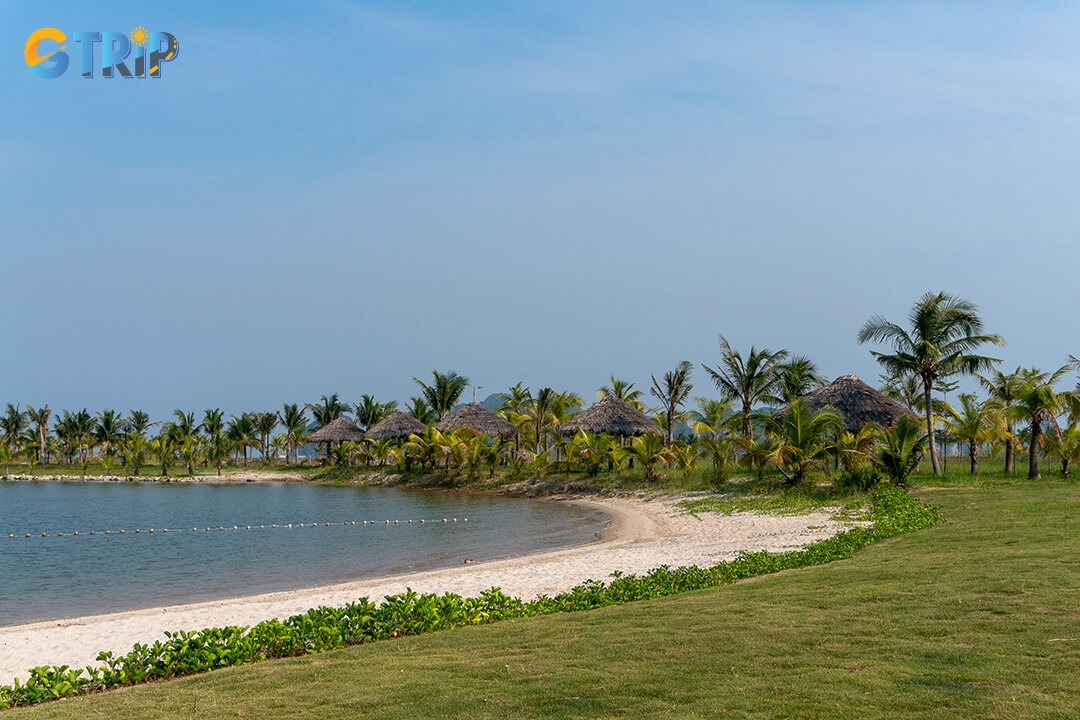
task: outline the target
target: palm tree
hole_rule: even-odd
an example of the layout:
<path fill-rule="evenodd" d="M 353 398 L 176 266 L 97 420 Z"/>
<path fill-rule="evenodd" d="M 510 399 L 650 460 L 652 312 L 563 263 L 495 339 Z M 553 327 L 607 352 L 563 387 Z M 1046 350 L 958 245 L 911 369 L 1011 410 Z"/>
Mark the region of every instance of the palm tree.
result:
<path fill-rule="evenodd" d="M 632 437 L 628 446 L 614 449 L 612 453 L 616 460 L 621 465 L 624 461 L 636 459 L 640 462 L 645 472 L 645 480 L 651 480 L 660 479 L 660 475 L 656 470 L 657 465 L 668 464 L 673 460 L 673 455 L 661 436 L 654 433 L 648 433 L 639 437 Z"/>
<path fill-rule="evenodd" d="M 806 405 L 802 397 L 791 400 L 790 408 L 781 416 L 766 415 L 763 419 L 767 433 L 776 439 L 772 460 L 789 484 L 799 484 L 804 478 L 808 470 L 825 459 L 831 449 L 830 438 L 844 428 L 844 418 L 833 409 L 827 407 L 816 411 Z"/>
<path fill-rule="evenodd" d="M 139 434 L 145 434 L 152 425 L 149 414 L 139 410 L 133 410 L 129 412 L 127 422 L 123 430 L 126 432 L 133 432 Z"/>
<path fill-rule="evenodd" d="M 142 431 L 131 430 L 128 433 L 124 443 L 124 464 L 131 468 L 133 476 L 139 476 L 140 468 L 145 464 L 146 458 L 146 438 Z"/>
<path fill-rule="evenodd" d="M 610 396 L 624 401 L 639 410 L 644 410 L 644 404 L 642 401 L 644 394 L 641 390 L 635 389 L 634 383 L 618 379 L 613 375 L 610 378 L 610 385 L 605 385 L 597 390 L 596 395 L 602 399 Z"/>
<path fill-rule="evenodd" d="M 1067 398 L 1065 393 L 1057 393 L 1053 387 L 1068 369 L 1068 365 L 1051 373 L 1041 372 L 1034 368 L 1023 372 L 1023 381 L 1014 405 L 1010 408 L 1009 413 L 1014 419 L 1026 420 L 1030 426 L 1028 479 L 1041 479 L 1038 453 L 1043 441 L 1043 423 L 1050 424 L 1059 440 L 1061 433 L 1056 418 L 1065 408 Z"/>
<path fill-rule="evenodd" d="M 973 353 L 982 344 L 1002 345 L 1004 341 L 999 335 L 983 333 L 983 322 L 974 303 L 942 293 L 927 292 L 915 304 L 909 314 L 910 332 L 878 315 L 871 316 L 857 335 L 859 343 L 873 342 L 893 344 L 893 354 L 871 352 L 888 373 L 898 375 L 909 373 L 917 375 L 923 382 L 927 434 L 934 474 L 941 475 L 933 432 L 934 421 L 931 392 L 937 378 L 958 373 L 973 374 L 990 368 L 996 359 Z"/>
<path fill-rule="evenodd" d="M 242 456 L 244 463 L 248 458 L 248 448 L 258 445 L 257 433 L 251 413 L 243 413 L 239 416 L 232 415 L 226 429 L 226 435 L 236 450 L 238 457 Z"/>
<path fill-rule="evenodd" d="M 678 411 L 689 397 L 693 387 L 690 378 L 692 371 L 692 366 L 690 362 L 684 360 L 679 363 L 674 370 L 665 372 L 661 381 L 657 380 L 655 376 L 651 374 L 652 384 L 649 392 L 662 403 L 662 408 L 666 421 L 666 444 L 671 446 L 675 424 L 683 414 Z"/>
<path fill-rule="evenodd" d="M 468 378 L 460 375 L 454 371 L 445 374 L 433 369 L 433 382 L 430 386 L 414 376 L 414 381 L 421 386 L 423 396 L 440 421 L 453 409 L 469 383 Z"/>
<path fill-rule="evenodd" d="M 163 428 L 158 437 L 150 442 L 150 447 L 161 466 L 161 476 L 167 476 L 168 470 L 168 466 L 175 460 L 176 452 L 176 447 L 175 442 L 170 432 L 168 432 Z"/>
<path fill-rule="evenodd" d="M 928 435 L 922 435 L 917 423 L 906 415 L 902 415 L 891 428 L 881 433 L 881 446 L 875 458 L 875 463 L 889 479 L 899 485 L 905 485 L 909 477 L 919 466 L 928 441 Z"/>
<path fill-rule="evenodd" d="M 873 451 L 876 447 L 879 439 L 881 430 L 875 423 L 870 422 L 865 424 L 855 432 L 843 431 L 835 439 L 835 451 L 839 463 L 848 471 L 861 467 L 871 460 Z"/>
<path fill-rule="evenodd" d="M 103 455 L 110 458 L 114 456 L 114 450 L 123 438 L 123 429 L 126 424 L 125 419 L 114 410 L 104 410 L 97 413 L 95 434 Z"/>
<path fill-rule="evenodd" d="M 1047 440 L 1047 450 L 1061 461 L 1061 473 L 1063 478 L 1068 478 L 1071 464 L 1080 462 L 1080 426 L 1074 423 L 1063 429 L 1060 436 L 1050 436 Z"/>
<path fill-rule="evenodd" d="M 204 450 L 205 457 L 208 461 L 216 466 L 218 476 L 222 475 L 222 466 L 224 462 L 228 457 L 232 449 L 231 440 L 223 433 L 218 433 L 207 438 Z"/>
<path fill-rule="evenodd" d="M 284 404 L 280 415 L 281 423 L 284 427 L 289 444 L 289 448 L 292 452 L 294 460 L 298 462 L 298 449 L 304 438 L 307 426 L 306 411 L 300 408 L 297 403 Z M 286 463 L 288 464 L 289 454 L 286 450 Z"/>
<path fill-rule="evenodd" d="M 883 374 L 879 376 L 882 382 L 881 392 L 887 396 L 901 403 L 910 410 L 923 410 L 923 398 L 920 379 L 911 373 L 903 373 L 901 374 Z"/>
<path fill-rule="evenodd" d="M 333 393 L 330 395 L 322 395 L 318 404 L 307 404 L 306 409 L 311 410 L 316 428 L 320 428 L 328 424 L 334 420 L 345 415 L 346 409 L 345 405 L 341 402 L 337 393 Z"/>
<path fill-rule="evenodd" d="M 546 429 L 549 425 L 556 425 L 558 421 L 558 413 L 560 401 L 559 394 L 549 387 L 539 389 L 531 405 L 527 409 L 527 414 L 531 419 L 536 435 L 535 453 L 541 453 L 541 444 L 545 452 L 548 447 L 548 440 Z"/>
<path fill-rule="evenodd" d="M 1006 424 L 1005 446 L 1005 472 L 1009 474 L 1013 473 L 1015 469 L 1014 447 L 1015 421 L 1010 409 L 1015 405 L 1024 381 L 1022 368 L 1018 366 L 1012 373 L 1006 374 L 999 370 L 995 370 L 989 377 L 975 374 L 981 385 L 988 391 L 990 398 L 996 401 L 1003 410 Z"/>
<path fill-rule="evenodd" d="M 423 397 L 412 397 L 406 405 L 406 412 L 424 424 L 430 425 L 437 421 L 437 416 Z"/>
<path fill-rule="evenodd" d="M 721 361 L 715 369 L 702 365 L 724 398 L 737 400 L 741 403 L 743 419 L 742 430 L 746 443 L 752 443 L 751 413 L 755 404 L 773 397 L 778 383 L 778 367 L 788 356 L 786 349 L 774 352 L 768 349 L 758 350 L 753 346 L 745 361 L 739 352 L 733 349 L 722 334 L 720 338 L 721 352 Z"/>
<path fill-rule="evenodd" d="M 6 411 L 4 415 L 0 417 L 0 429 L 3 433 L 3 441 L 6 446 L 14 450 L 24 432 L 28 428 L 29 423 L 25 413 L 20 410 L 18 406 L 8 403 L 6 407 Z"/>
<path fill-rule="evenodd" d="M 26 413 L 28 420 L 35 425 L 35 430 L 38 440 L 38 447 L 37 454 L 39 462 L 44 463 L 47 458 L 47 441 L 49 433 L 49 424 L 52 412 L 47 404 L 39 409 L 35 409 L 32 405 L 28 405 Z"/>
<path fill-rule="evenodd" d="M 277 413 L 273 412 L 261 412 L 253 414 L 253 422 L 254 428 L 260 439 L 260 447 L 262 459 L 265 463 L 268 461 L 270 446 L 270 438 L 279 423 L 279 418 Z"/>
<path fill-rule="evenodd" d="M 806 356 L 800 355 L 795 355 L 776 366 L 777 378 L 777 391 L 775 401 L 779 404 L 786 404 L 791 402 L 796 398 L 801 397 L 825 385 L 825 378 L 819 374 L 816 364 Z"/>
<path fill-rule="evenodd" d="M 960 441 L 968 444 L 970 463 L 970 474 L 978 474 L 978 449 L 981 444 L 994 441 L 998 434 L 996 430 L 999 426 L 998 417 L 1001 409 L 995 400 L 990 399 L 982 403 L 972 394 L 964 393 L 959 396 L 960 408 L 946 406 L 946 429 Z"/>
<path fill-rule="evenodd" d="M 508 411 L 521 414 L 527 407 L 531 405 L 533 400 L 530 388 L 519 382 L 510 387 L 506 393 L 499 394 L 497 397 L 501 402 L 500 411 Z"/>
<path fill-rule="evenodd" d="M 355 404 L 355 411 L 357 423 L 365 430 L 375 424 L 393 410 L 387 411 L 385 405 L 378 403 L 373 395 L 364 394 L 361 399 L 361 403 Z"/>

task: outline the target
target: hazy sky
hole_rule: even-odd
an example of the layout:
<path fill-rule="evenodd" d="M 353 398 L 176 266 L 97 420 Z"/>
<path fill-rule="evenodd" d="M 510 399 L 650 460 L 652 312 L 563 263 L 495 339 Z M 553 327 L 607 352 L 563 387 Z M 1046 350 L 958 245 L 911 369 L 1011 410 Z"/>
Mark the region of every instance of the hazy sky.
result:
<path fill-rule="evenodd" d="M 411 377 L 454 368 L 492 392 L 519 381 L 592 394 L 612 373 L 642 385 L 680 361 L 716 363 L 719 332 L 740 348 L 764 345 L 810 355 L 830 378 L 851 371 L 876 384 L 878 367 L 854 335 L 874 312 L 901 321 L 917 296 L 933 288 L 968 297 L 1009 344 L 999 352 L 1009 365 L 1058 366 L 1079 349 L 1076 331 L 1080 162 L 1080 11 L 1073 3 L 913 3 L 399 2 L 8 2 L 0 5 L 0 286 L 5 344 L 0 360 L 0 401 L 66 408 L 143 408 L 158 417 L 174 409 L 261 410 L 335 391 L 354 403 L 362 393 L 403 401 L 417 392 Z M 75 64 L 58 80 L 39 79 L 22 62 L 26 37 L 42 25 L 76 31 L 169 31 L 181 47 L 160 80 L 82 79 Z M 694 377 L 700 394 L 715 393 L 699 366 Z"/>

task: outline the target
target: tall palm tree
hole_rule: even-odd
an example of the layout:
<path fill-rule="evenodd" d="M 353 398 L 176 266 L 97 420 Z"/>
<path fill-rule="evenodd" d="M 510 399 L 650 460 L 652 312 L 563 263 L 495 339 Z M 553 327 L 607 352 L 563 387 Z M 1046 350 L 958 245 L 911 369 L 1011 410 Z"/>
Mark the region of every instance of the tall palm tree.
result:
<path fill-rule="evenodd" d="M 440 420 L 444 419 L 457 403 L 469 383 L 469 379 L 453 371 L 444 374 L 433 369 L 433 383 L 429 385 L 414 377 L 414 381 L 422 387 L 422 395 Z"/>
<path fill-rule="evenodd" d="M 103 454 L 110 458 L 114 456 L 116 448 L 120 443 L 124 434 L 123 430 L 126 423 L 123 417 L 114 410 L 102 410 L 97 414 L 96 419 L 95 435 Z"/>
<path fill-rule="evenodd" d="M 692 366 L 690 362 L 685 360 L 678 363 L 674 370 L 665 372 L 660 382 L 655 376 L 651 374 L 652 384 L 649 392 L 662 403 L 662 408 L 666 421 L 666 442 L 669 446 L 672 442 L 675 424 L 681 415 L 679 409 L 689 397 L 693 387 L 690 379 L 692 372 Z"/>
<path fill-rule="evenodd" d="M 208 409 L 204 411 L 204 417 L 200 427 L 208 438 L 212 439 L 219 436 L 224 432 L 225 424 L 224 413 L 218 408 Z"/>
<path fill-rule="evenodd" d="M 536 452 L 540 454 L 542 445 L 544 452 L 548 447 L 547 427 L 558 423 L 560 399 L 559 394 L 550 387 L 546 387 L 538 390 L 527 413 L 531 418 L 536 434 Z"/>
<path fill-rule="evenodd" d="M 776 366 L 777 378 L 777 390 L 775 401 L 781 404 L 786 404 L 825 385 L 825 379 L 818 371 L 816 364 L 806 356 L 800 355 L 795 355 Z"/>
<path fill-rule="evenodd" d="M 178 436 L 182 439 L 190 438 L 197 434 L 199 427 L 195 420 L 195 412 L 185 412 L 179 409 L 175 409 L 173 415 L 175 419 L 172 424 Z"/>
<path fill-rule="evenodd" d="M 386 411 L 387 406 L 376 401 L 374 395 L 364 394 L 361 398 L 361 402 L 355 405 L 355 412 L 357 423 L 365 430 L 375 424 L 382 419 L 393 410 Z"/>
<path fill-rule="evenodd" d="M 29 425 L 26 415 L 18 406 L 8 403 L 4 415 L 0 417 L 0 430 L 2 430 L 4 444 L 13 450 L 13 452 L 22 435 Z"/>
<path fill-rule="evenodd" d="M 1014 404 L 1009 411 L 1014 419 L 1026 420 L 1030 427 L 1028 480 L 1041 478 L 1039 463 L 1039 450 L 1043 442 L 1044 424 L 1049 424 L 1060 440 L 1061 432 L 1056 418 L 1066 407 L 1067 393 L 1058 393 L 1053 387 L 1068 369 L 1068 365 L 1051 373 L 1041 372 L 1033 368 L 1023 372 L 1024 381 Z"/>
<path fill-rule="evenodd" d="M 258 446 L 257 432 L 251 413 L 244 413 L 239 416 L 232 416 L 226 428 L 226 435 L 233 445 L 237 453 L 245 462 L 248 458 L 248 448 Z"/>
<path fill-rule="evenodd" d="M 49 433 L 49 424 L 52 412 L 47 404 L 37 410 L 31 405 L 27 406 L 26 414 L 29 421 L 35 425 L 35 432 L 38 439 L 38 448 L 37 452 L 38 462 L 44 463 L 47 458 L 47 441 Z"/>
<path fill-rule="evenodd" d="M 300 408 L 297 403 L 284 404 L 280 415 L 281 423 L 284 427 L 290 449 L 286 451 L 286 463 L 288 463 L 289 450 L 293 453 L 294 461 L 298 461 L 298 449 L 303 440 L 307 426 L 306 411 Z"/>
<path fill-rule="evenodd" d="M 141 410 L 131 410 L 128 415 L 127 423 L 124 428 L 125 432 L 131 432 L 139 434 L 143 434 L 147 433 L 152 424 L 150 418 L 149 414 Z"/>
<path fill-rule="evenodd" d="M 610 378 L 610 385 L 604 385 L 596 391 L 596 395 L 602 399 L 606 397 L 614 397 L 624 401 L 639 410 L 644 410 L 644 403 L 641 401 L 645 394 L 640 390 L 636 389 L 633 382 L 617 379 L 613 374 Z"/>
<path fill-rule="evenodd" d="M 317 429 L 322 427 L 328 424 L 334 420 L 345 415 L 347 409 L 345 405 L 341 402 L 337 393 L 333 393 L 330 395 L 323 395 L 318 403 L 314 404 L 307 404 L 306 408 L 312 412 L 313 419 Z"/>
<path fill-rule="evenodd" d="M 725 337 L 720 335 L 721 360 L 715 369 L 703 364 L 703 367 L 710 376 L 723 397 L 739 401 L 742 407 L 743 422 L 742 427 L 744 439 L 748 444 L 752 442 L 751 415 L 755 404 L 773 397 L 778 383 L 778 367 L 788 356 L 786 349 L 774 352 L 768 349 L 759 350 L 752 346 L 749 354 L 745 360 L 739 352 L 733 349 Z"/>
<path fill-rule="evenodd" d="M 261 412 L 253 414 L 253 425 L 260 439 L 260 449 L 262 460 L 267 462 L 270 450 L 270 439 L 279 422 L 279 418 L 277 412 Z"/>
<path fill-rule="evenodd" d="M 530 388 L 519 382 L 510 387 L 506 393 L 499 394 L 498 398 L 502 403 L 500 410 L 506 410 L 516 413 L 522 413 L 533 401 L 532 394 Z"/>
<path fill-rule="evenodd" d="M 910 332 L 878 315 L 871 316 L 857 335 L 859 343 L 873 342 L 886 343 L 893 345 L 893 353 L 871 353 L 890 374 L 913 373 L 922 380 L 928 441 L 934 474 L 941 475 L 934 436 L 934 422 L 931 392 L 935 382 L 940 377 L 955 374 L 973 374 L 990 368 L 997 359 L 974 353 L 983 344 L 1003 345 L 1005 341 L 998 335 L 984 333 L 983 322 L 974 304 L 964 299 L 941 293 L 926 292 L 915 304 L 909 314 Z"/>
<path fill-rule="evenodd" d="M 987 390 L 991 399 L 995 400 L 1003 410 L 1006 424 L 1006 432 L 1004 444 L 1005 450 L 1005 472 L 1011 474 L 1015 469 L 1014 447 L 1015 425 L 1015 419 L 1010 409 L 1015 405 L 1024 382 L 1024 371 L 1018 366 L 1015 371 L 1007 374 L 999 370 L 994 370 L 988 377 L 978 374 L 976 376 L 983 388 Z"/>
<path fill-rule="evenodd" d="M 1000 427 L 999 415 L 1001 407 L 994 398 L 980 403 L 974 394 L 963 393 L 959 397 L 960 408 L 955 408 L 950 405 L 946 405 L 946 428 L 958 441 L 968 444 L 970 463 L 970 474 L 978 474 L 978 449 L 982 444 L 993 441 L 999 436 L 996 429 Z"/>

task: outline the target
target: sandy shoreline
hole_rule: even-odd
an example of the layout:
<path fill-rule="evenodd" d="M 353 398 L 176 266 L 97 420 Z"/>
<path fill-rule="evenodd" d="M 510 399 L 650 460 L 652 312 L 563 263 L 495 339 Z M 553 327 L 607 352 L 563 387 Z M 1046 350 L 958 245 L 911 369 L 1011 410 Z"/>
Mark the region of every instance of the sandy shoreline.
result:
<path fill-rule="evenodd" d="M 751 513 L 686 515 L 673 508 L 679 497 L 647 501 L 635 499 L 576 500 L 572 501 L 610 514 L 613 523 L 599 541 L 563 549 L 492 561 L 305 589 L 25 624 L 0 628 L 0 684 L 9 684 L 15 677 L 26 678 L 28 668 L 43 665 L 87 666 L 102 649 L 125 654 L 136 643 L 150 643 L 163 638 L 164 631 L 195 630 L 213 626 L 250 625 L 271 618 L 284 618 L 320 605 L 338 606 L 365 596 L 377 602 L 387 595 L 411 589 L 418 592 L 452 592 L 471 597 L 495 585 L 508 594 L 526 599 L 567 590 L 588 579 L 604 579 L 614 571 L 643 573 L 661 565 L 710 565 L 748 550 L 788 550 L 832 535 L 851 525 L 834 521 L 828 512 L 778 517 Z"/>

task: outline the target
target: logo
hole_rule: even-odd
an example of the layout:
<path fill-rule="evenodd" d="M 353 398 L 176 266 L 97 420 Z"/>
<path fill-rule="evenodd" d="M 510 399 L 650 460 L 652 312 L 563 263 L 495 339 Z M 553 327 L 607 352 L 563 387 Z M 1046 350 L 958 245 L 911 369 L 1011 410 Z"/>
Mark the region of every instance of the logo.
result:
<path fill-rule="evenodd" d="M 72 42 L 77 43 L 81 62 L 81 74 L 83 78 L 93 78 L 96 58 L 103 78 L 112 78 L 118 75 L 124 78 L 160 78 L 162 65 L 176 59 L 179 50 L 176 36 L 166 32 L 149 32 L 139 25 L 126 34 L 117 32 L 76 32 L 71 35 Z M 32 32 L 25 45 L 25 61 L 30 70 L 40 77 L 50 79 L 60 77 L 68 68 L 70 59 L 66 49 L 67 35 L 57 28 L 43 27 Z"/>

